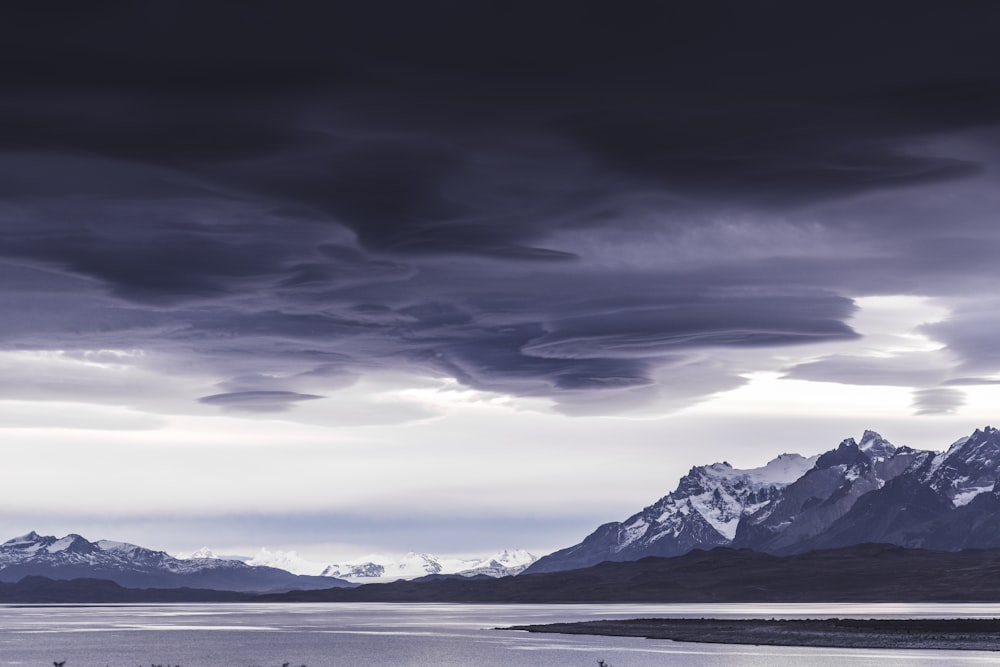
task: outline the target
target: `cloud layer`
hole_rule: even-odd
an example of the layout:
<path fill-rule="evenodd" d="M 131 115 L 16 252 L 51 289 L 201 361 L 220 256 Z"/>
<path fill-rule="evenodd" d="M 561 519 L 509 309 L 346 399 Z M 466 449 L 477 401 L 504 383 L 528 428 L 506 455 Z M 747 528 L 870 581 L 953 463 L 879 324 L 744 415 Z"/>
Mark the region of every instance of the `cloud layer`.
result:
<path fill-rule="evenodd" d="M 948 7 L 916 3 L 864 5 L 864 22 L 845 6 L 639 3 L 630 11 L 549 2 L 526 15 L 517 6 L 377 3 L 289 9 L 119 5 L 52 18 L 27 7 L 10 10 L 12 29 L 0 45 L 0 310 L 0 348 L 11 353 L 51 351 L 80 355 L 139 350 L 142 354 L 90 362 L 123 372 L 103 382 L 115 402 L 130 404 L 127 371 L 164 378 L 162 401 L 257 412 L 284 411 L 379 372 L 453 378 L 471 388 L 554 400 L 567 413 L 619 412 L 657 400 L 668 410 L 738 385 L 753 366 L 744 352 L 854 340 L 852 297 L 925 294 L 953 306 L 951 317 L 924 330 L 955 354 L 953 363 L 916 368 L 863 356 L 833 355 L 789 371 L 800 379 L 914 386 L 917 413 L 949 411 L 961 401 L 940 383 L 997 371 L 987 312 L 968 305 L 997 285 L 1000 232 L 995 224 L 1000 83 L 989 67 L 1000 55 L 992 30 L 1000 9 L 990 2 Z M 58 370 L 24 379 L 25 395 L 64 400 L 81 392 Z"/>

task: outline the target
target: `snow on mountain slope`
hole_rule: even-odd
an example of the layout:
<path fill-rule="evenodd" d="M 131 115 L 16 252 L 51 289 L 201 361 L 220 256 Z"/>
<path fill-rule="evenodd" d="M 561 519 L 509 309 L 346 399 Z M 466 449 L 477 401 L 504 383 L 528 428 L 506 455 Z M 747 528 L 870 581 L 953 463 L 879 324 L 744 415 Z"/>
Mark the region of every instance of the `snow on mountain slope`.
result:
<path fill-rule="evenodd" d="M 187 560 L 227 558 L 240 561 L 248 565 L 277 568 L 297 575 L 338 577 L 355 582 L 369 583 L 417 578 L 433 574 L 459 574 L 463 576 L 485 575 L 495 577 L 509 576 L 520 572 L 538 558 L 526 551 L 518 549 L 504 549 L 487 557 L 473 558 L 452 558 L 423 553 L 410 552 L 404 555 L 392 555 L 376 554 L 329 564 L 309 560 L 298 555 L 296 551 L 270 550 L 262 547 L 254 557 L 218 557 L 207 546 L 191 554 L 176 554 L 177 558 Z M 133 546 L 125 544 L 122 548 Z"/>
<path fill-rule="evenodd" d="M 979 495 L 993 490 L 998 478 L 997 470 L 1000 466 L 1000 430 L 990 427 L 981 430 L 977 429 L 972 435 L 960 439 L 951 445 L 947 451 L 935 456 L 922 480 L 934 490 L 946 497 L 957 507 L 966 505 Z"/>
<path fill-rule="evenodd" d="M 322 572 L 322 576 L 335 576 L 350 580 L 385 580 L 408 579 L 434 574 L 446 574 L 444 565 L 434 556 L 424 553 L 409 552 L 403 556 L 395 557 L 380 555 L 373 555 L 336 564 L 330 564 Z"/>
<path fill-rule="evenodd" d="M 229 567 L 245 567 L 242 563 L 209 557 L 181 559 L 171 556 L 165 552 L 148 549 L 129 543 L 106 540 L 91 542 L 76 534 L 71 534 L 61 538 L 50 536 L 41 536 L 33 531 L 25 535 L 16 537 L 0 545 L 0 567 L 30 563 L 42 563 L 50 565 L 88 565 L 125 570 L 133 569 L 161 569 L 176 573 L 185 573 Z"/>
<path fill-rule="evenodd" d="M 789 484 L 798 479 L 815 464 L 817 456 L 807 458 L 797 454 L 784 453 L 778 456 L 763 466 L 742 471 L 730 468 L 731 472 L 729 478 L 745 476 L 750 483 L 758 486 L 781 486 Z"/>
<path fill-rule="evenodd" d="M 773 553 L 790 553 L 798 550 L 851 510 L 857 500 L 866 494 L 882 488 L 886 482 L 905 472 L 913 462 L 916 452 L 905 448 L 899 449 L 873 431 L 866 431 L 860 443 L 851 438 L 844 439 L 836 448 L 821 455 L 812 469 L 784 489 L 781 498 L 762 511 L 748 514 L 740 524 L 732 546 L 749 548 Z"/>
<path fill-rule="evenodd" d="M 392 581 L 400 579 L 409 579 L 438 574 L 458 574 L 462 576 L 484 575 L 498 577 L 518 574 L 536 560 L 535 556 L 524 550 L 502 550 L 486 558 L 463 559 L 457 558 L 444 558 L 424 553 L 410 552 L 403 556 L 374 555 L 330 565 L 322 571 L 325 576 L 336 576 L 350 581 L 371 583 L 379 581 Z"/>
<path fill-rule="evenodd" d="M 882 461 L 895 455 L 897 448 L 875 431 L 870 430 L 866 430 L 863 435 L 858 445 L 859 450 L 866 453 L 869 458 L 876 461 Z"/>
<path fill-rule="evenodd" d="M 681 479 L 678 489 L 623 523 L 622 540 L 611 550 L 616 553 L 626 550 L 633 544 L 654 542 L 668 536 L 678 537 L 694 523 L 705 521 L 724 541 L 733 540 L 739 520 L 745 514 L 757 511 L 774 499 L 776 490 L 786 486 L 800 477 L 815 464 L 816 457 L 806 458 L 796 454 L 782 454 L 762 467 L 746 470 L 735 469 L 726 462 L 692 468 L 688 475 Z"/>
<path fill-rule="evenodd" d="M 262 547 L 259 552 L 251 559 L 245 561 L 248 565 L 273 567 L 301 575 L 320 576 L 325 568 L 324 564 L 313 562 L 301 557 L 294 550 L 286 551 L 278 550 L 272 551 Z"/>
<path fill-rule="evenodd" d="M 731 544 L 741 517 L 761 510 L 780 497 L 781 489 L 798 479 L 815 464 L 816 457 L 807 458 L 797 454 L 782 454 L 761 467 L 746 470 L 736 469 L 726 462 L 694 467 L 680 480 L 676 489 L 656 502 L 622 522 L 603 525 L 579 544 L 543 557 L 527 568 L 526 572 L 543 572 L 586 567 L 607 560 L 631 560 L 651 555 L 662 556 L 680 555 L 696 548 L 709 548 Z"/>
<path fill-rule="evenodd" d="M 504 550 L 493 555 L 472 566 L 456 572 L 463 576 L 487 575 L 493 577 L 501 577 L 519 574 L 537 560 L 536 556 L 524 550 L 515 549 L 513 550 Z"/>
<path fill-rule="evenodd" d="M 181 560 L 208 559 L 217 559 L 222 558 L 215 554 L 213 550 L 206 546 L 199 549 L 189 554 L 183 552 L 174 554 L 175 557 Z M 240 559 L 230 559 L 233 560 L 242 560 Z"/>
<path fill-rule="evenodd" d="M 107 540 L 99 540 L 95 542 L 103 551 L 110 552 L 114 552 L 133 553 L 143 548 L 133 544 L 123 542 Z"/>
<path fill-rule="evenodd" d="M 104 553 L 98 545 L 87 541 L 79 535 L 71 534 L 61 538 L 50 536 L 42 536 L 32 531 L 27 534 L 13 538 L 0 545 L 0 568 L 27 561 L 43 562 L 90 563 L 104 560 Z"/>

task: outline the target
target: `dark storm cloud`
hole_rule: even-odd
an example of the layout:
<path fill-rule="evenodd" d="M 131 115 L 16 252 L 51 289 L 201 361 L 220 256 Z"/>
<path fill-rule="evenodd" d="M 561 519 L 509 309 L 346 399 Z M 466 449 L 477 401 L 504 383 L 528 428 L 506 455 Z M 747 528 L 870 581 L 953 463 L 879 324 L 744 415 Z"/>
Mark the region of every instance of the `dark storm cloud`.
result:
<path fill-rule="evenodd" d="M 636 117 L 632 114 L 569 120 L 566 131 L 603 162 L 654 186 L 691 198 L 712 199 L 728 204 L 747 204 L 769 208 L 805 204 L 896 186 L 916 185 L 975 175 L 982 167 L 964 160 L 908 154 L 881 134 L 887 128 L 854 126 L 846 119 L 828 119 L 807 109 L 749 109 L 744 109 L 740 118 L 717 118 L 718 124 L 707 123 L 704 117 L 673 119 Z M 801 113 L 811 115 L 825 134 L 817 134 L 817 126 L 802 127 L 796 122 Z"/>
<path fill-rule="evenodd" d="M 0 59 L 0 267 L 21 282 L 5 284 L 0 343 L 8 349 L 129 347 L 156 351 L 173 370 L 208 375 L 224 391 L 201 401 L 238 409 L 282 409 L 318 387 L 344 386 L 365 373 L 386 369 L 451 376 L 474 388 L 557 398 L 568 411 L 598 411 L 667 395 L 681 402 L 742 383 L 740 368 L 705 364 L 703 352 L 852 339 L 850 295 L 981 289 L 993 279 L 987 250 L 1000 242 L 987 212 L 998 147 L 989 129 L 1000 121 L 994 3 L 835 5 L 637 2 L 624 9 L 595 4 L 369 3 L 333 5 L 111 3 L 50 13 L 28 6 L 4 9 Z M 990 359 L 988 347 L 948 323 L 937 332 L 969 360 Z M 847 366 L 830 361 L 792 372 L 837 377 Z M 962 249 L 978 258 L 976 271 L 951 261 Z M 787 244 L 774 220 L 805 240 Z"/>
<path fill-rule="evenodd" d="M 593 357 L 630 358 L 654 356 L 670 350 L 711 346 L 749 347 L 782 345 L 848 339 L 856 334 L 841 321 L 854 309 L 848 300 L 814 295 L 808 296 L 786 295 L 766 298 L 754 296 L 711 298 L 673 303 L 660 309 L 645 305 L 636 308 L 618 307 L 605 312 L 567 318 L 552 324 L 545 334 L 534 339 L 522 348 L 529 355 L 550 358 L 588 358 Z"/>

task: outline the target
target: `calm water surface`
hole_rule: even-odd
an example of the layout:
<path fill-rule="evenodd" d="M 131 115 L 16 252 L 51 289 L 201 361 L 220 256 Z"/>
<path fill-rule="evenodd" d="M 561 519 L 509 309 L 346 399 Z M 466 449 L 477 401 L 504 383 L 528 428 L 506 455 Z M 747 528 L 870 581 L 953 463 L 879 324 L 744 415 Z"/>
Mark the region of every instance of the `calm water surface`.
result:
<path fill-rule="evenodd" d="M 34 606 L 0 606 L 0 667 L 11 665 L 50 667 L 54 660 L 67 660 L 66 667 L 134 667 L 158 664 L 188 667 L 279 667 L 283 662 L 311 667 L 343 666 L 358 667 L 525 667 L 529 666 L 594 667 L 601 658 L 616 667 L 769 667 L 773 665 L 913 667 L 936 665 L 980 666 L 1000 664 L 1000 655 L 990 652 L 780 648 L 699 644 L 646 639 L 548 635 L 496 630 L 496 626 L 563 621 L 644 617 L 785 618 L 834 616 L 871 618 L 1000 617 L 999 605 L 966 604 L 962 605 L 791 605 L 468 605 L 446 604 L 196 604 L 192 605 Z"/>

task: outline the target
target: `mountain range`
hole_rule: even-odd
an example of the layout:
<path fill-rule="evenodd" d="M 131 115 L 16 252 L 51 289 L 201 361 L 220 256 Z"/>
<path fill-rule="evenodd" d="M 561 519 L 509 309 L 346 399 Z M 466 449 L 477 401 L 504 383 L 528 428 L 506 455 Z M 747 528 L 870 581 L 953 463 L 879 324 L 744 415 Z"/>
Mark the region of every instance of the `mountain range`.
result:
<path fill-rule="evenodd" d="M 234 591 L 282 591 L 354 585 L 340 578 L 300 576 L 272 567 L 254 566 L 235 560 L 212 558 L 179 559 L 165 553 L 122 542 L 103 540 L 91 542 L 74 533 L 61 538 L 39 535 L 33 531 L 0 544 L 0 582 L 16 582 L 25 577 L 38 576 L 54 579 L 97 578 L 111 581 L 123 587 L 140 588 L 178 588 L 185 587 Z"/>
<path fill-rule="evenodd" d="M 377 561 L 361 560 L 342 565 L 317 565 L 299 557 L 293 552 L 263 550 L 255 558 L 219 557 L 206 547 L 192 554 L 175 556 L 128 543 L 105 540 L 91 542 L 79 535 L 71 534 L 61 538 L 40 535 L 33 531 L 0 544 L 0 582 L 15 582 L 25 577 L 45 577 L 58 580 L 82 578 L 108 580 L 123 587 L 167 589 L 184 587 L 242 592 L 267 592 L 352 586 L 360 582 L 389 581 L 435 575 L 478 576 L 500 577 L 519 573 L 537 558 L 524 550 L 505 550 L 486 558 L 459 560 L 412 553 L 402 558 L 381 558 Z"/>
<path fill-rule="evenodd" d="M 325 576 L 333 576 L 356 582 L 391 581 L 399 579 L 409 579 L 431 575 L 456 575 L 466 577 L 483 575 L 495 578 L 519 574 L 538 559 L 532 553 L 520 549 L 500 551 L 485 558 L 467 559 L 444 559 L 428 554 L 411 552 L 400 558 L 384 558 L 380 557 L 351 561 L 346 563 L 329 565 L 321 572 Z"/>
<path fill-rule="evenodd" d="M 480 575 L 499 577 L 519 574 L 538 558 L 523 549 L 505 549 L 486 557 L 472 558 L 447 558 L 425 553 L 410 552 L 401 556 L 372 555 L 343 561 L 335 564 L 324 564 L 302 558 L 294 551 L 286 551 L 262 549 L 254 557 L 238 556 L 218 556 L 210 549 L 206 547 L 190 554 L 175 554 L 179 559 L 224 559 L 239 560 L 249 565 L 272 567 L 296 574 L 342 578 L 350 582 L 365 583 L 403 579 L 413 579 L 430 575 L 456 575 L 469 577 Z"/>
<path fill-rule="evenodd" d="M 263 552 L 253 559 L 218 558 L 205 549 L 185 559 L 123 542 L 102 540 L 93 543 L 74 533 L 61 538 L 30 533 L 0 544 L 0 582 L 16 582 L 26 577 L 103 579 L 128 588 L 168 589 L 172 588 L 211 589 L 239 592 L 270 592 L 325 589 L 401 579 L 426 580 L 401 584 L 419 586 L 439 580 L 502 578 L 588 568 L 606 561 L 636 561 L 650 557 L 671 557 L 720 548 L 782 557 L 873 543 L 940 552 L 1000 548 L 1000 431 L 988 426 L 954 442 L 946 451 L 936 452 L 897 447 L 873 431 L 841 441 L 837 447 L 813 457 L 784 453 L 760 468 L 740 470 L 725 462 L 693 467 L 666 496 L 622 521 L 602 525 L 579 543 L 538 559 L 523 550 L 506 550 L 484 559 L 448 560 L 414 552 L 402 558 L 363 559 L 324 566 L 313 565 L 291 552 Z M 310 569 L 310 574 L 294 574 L 285 568 Z M 462 582 L 442 586 L 461 587 Z"/>
<path fill-rule="evenodd" d="M 737 470 L 725 462 L 693 467 L 672 492 L 622 522 L 605 523 L 579 543 L 543 557 L 527 568 L 525 573 L 541 573 L 589 567 L 604 561 L 629 561 L 651 556 L 669 557 L 715 547 L 743 548 L 779 556 L 867 543 L 879 543 L 944 551 L 1000 547 L 1000 431 L 988 426 L 956 441 L 946 451 L 936 452 L 897 447 L 873 431 L 866 431 L 859 441 L 849 438 L 825 453 L 808 458 L 795 454 L 782 454 L 761 468 Z"/>

